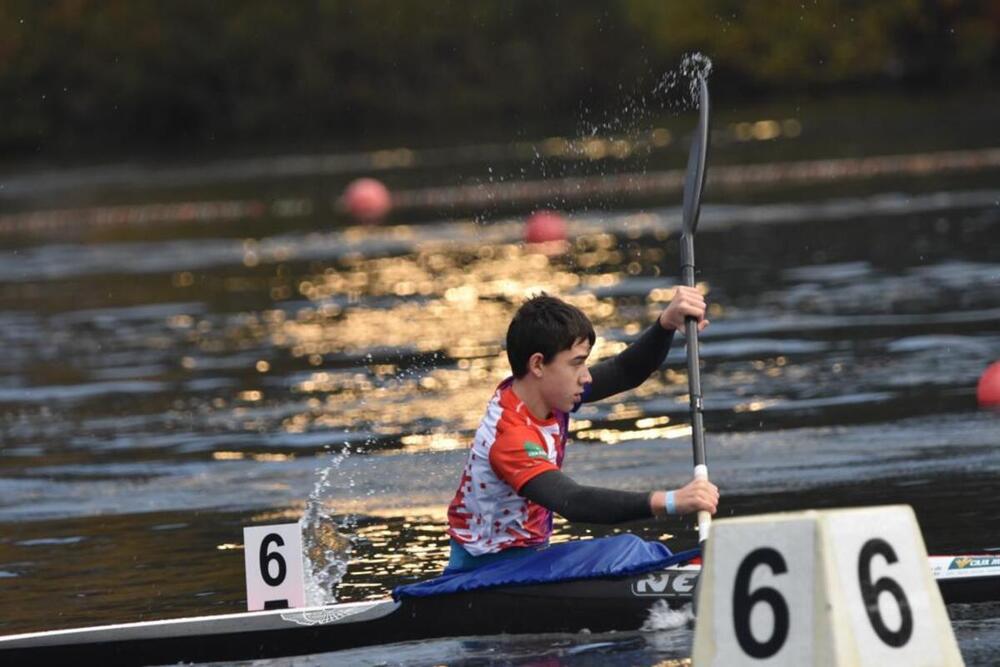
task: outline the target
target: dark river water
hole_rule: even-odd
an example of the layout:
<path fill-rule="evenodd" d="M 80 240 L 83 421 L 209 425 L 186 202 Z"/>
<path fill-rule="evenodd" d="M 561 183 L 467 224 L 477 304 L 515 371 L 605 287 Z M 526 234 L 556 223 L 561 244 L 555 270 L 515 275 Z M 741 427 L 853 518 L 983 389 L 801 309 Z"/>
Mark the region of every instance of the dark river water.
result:
<path fill-rule="evenodd" d="M 592 360 L 614 354 L 657 316 L 677 279 L 677 196 L 670 207 L 607 206 L 570 215 L 570 243 L 543 252 L 523 244 L 519 219 L 462 220 L 445 217 L 416 224 L 373 227 L 292 224 L 280 214 L 204 225 L 168 220 L 142 229 L 108 226 L 5 236 L 0 256 L 0 634 L 244 610 L 242 527 L 314 517 L 315 561 L 342 557 L 350 562 L 335 595 L 341 601 L 380 597 L 394 584 L 436 574 L 447 559 L 443 520 L 472 433 L 494 386 L 508 374 L 500 340 L 522 297 L 544 289 L 579 305 L 595 323 L 599 338 Z M 868 183 L 850 193 L 834 186 L 708 198 L 697 240 L 699 278 L 711 305 L 702 347 L 709 467 L 723 494 L 720 517 L 779 510 L 904 503 L 914 506 L 930 553 L 1000 548 L 1000 413 L 977 408 L 975 384 L 988 364 L 1000 358 L 1000 192 L 994 172 L 965 181 L 927 177 Z M 577 413 L 565 470 L 581 482 L 634 490 L 681 484 L 691 473 L 684 350 L 679 337 L 664 367 L 638 389 Z M 690 655 L 691 630 L 661 633 L 445 640 L 297 659 L 294 664 L 654 664 Z M 1000 610 L 993 604 L 949 608 L 967 665 L 988 665 L 1000 651 Z M 631 523 L 627 529 L 681 550 L 697 540 L 691 522 Z M 605 527 L 557 525 L 557 540 L 615 532 Z"/>

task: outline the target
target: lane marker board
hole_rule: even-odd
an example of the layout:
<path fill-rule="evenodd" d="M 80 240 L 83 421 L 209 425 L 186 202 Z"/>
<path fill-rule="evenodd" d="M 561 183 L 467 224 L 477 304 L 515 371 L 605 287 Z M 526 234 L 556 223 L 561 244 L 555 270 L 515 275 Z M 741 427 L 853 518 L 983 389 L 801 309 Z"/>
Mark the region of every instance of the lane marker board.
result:
<path fill-rule="evenodd" d="M 278 525 L 244 527 L 244 549 L 248 611 L 301 607 L 305 606 L 303 554 L 300 524 L 295 523 Z"/>
<path fill-rule="evenodd" d="M 938 587 L 930 571 L 925 546 L 912 508 L 901 505 L 852 509 L 770 514 L 713 522 L 712 538 L 708 539 L 699 597 L 693 656 L 695 667 L 750 665 L 771 667 L 781 665 L 875 666 L 904 665 L 916 667 L 964 665 Z"/>

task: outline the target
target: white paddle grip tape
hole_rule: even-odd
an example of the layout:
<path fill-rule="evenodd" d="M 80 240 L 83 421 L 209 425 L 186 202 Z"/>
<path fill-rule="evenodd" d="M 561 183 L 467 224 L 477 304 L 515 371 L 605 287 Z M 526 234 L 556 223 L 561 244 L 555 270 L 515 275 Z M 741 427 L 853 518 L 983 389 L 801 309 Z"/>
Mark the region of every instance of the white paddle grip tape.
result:
<path fill-rule="evenodd" d="M 699 542 L 703 542 L 708 539 L 711 525 L 711 515 L 706 511 L 698 511 L 698 524 Z"/>
<path fill-rule="evenodd" d="M 698 511 L 698 522 L 699 542 L 705 541 L 708 537 L 711 524 L 711 514 L 706 511 Z M 707 466 L 703 464 L 699 464 L 694 467 L 694 479 L 708 480 L 708 473 Z"/>

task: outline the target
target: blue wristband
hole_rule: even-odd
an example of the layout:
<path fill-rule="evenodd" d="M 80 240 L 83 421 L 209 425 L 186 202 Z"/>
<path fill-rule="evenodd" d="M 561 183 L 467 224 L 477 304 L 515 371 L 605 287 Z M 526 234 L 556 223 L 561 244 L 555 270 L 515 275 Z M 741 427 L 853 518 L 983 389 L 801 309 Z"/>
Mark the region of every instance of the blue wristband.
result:
<path fill-rule="evenodd" d="M 675 497 L 675 491 L 667 491 L 666 494 L 665 506 L 667 514 L 671 515 L 676 514 Z"/>

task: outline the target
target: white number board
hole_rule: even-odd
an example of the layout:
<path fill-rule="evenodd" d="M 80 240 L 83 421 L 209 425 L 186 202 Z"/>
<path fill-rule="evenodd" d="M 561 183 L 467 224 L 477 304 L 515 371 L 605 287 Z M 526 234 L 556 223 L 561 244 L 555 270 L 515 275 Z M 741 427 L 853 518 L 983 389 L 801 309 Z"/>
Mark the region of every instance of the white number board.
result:
<path fill-rule="evenodd" d="M 268 526 L 244 527 L 244 533 L 247 606 L 249 611 L 268 609 L 291 608 L 305 606 L 303 554 L 300 524 L 296 523 Z"/>
<path fill-rule="evenodd" d="M 720 554 L 715 570 L 717 583 L 713 597 L 715 645 L 717 652 L 712 665 L 737 665 L 751 657 L 758 665 L 787 664 L 810 665 L 814 664 L 812 634 L 814 610 L 813 582 L 814 578 L 816 529 L 814 521 L 791 519 L 769 524 L 742 524 L 717 533 L 714 527 L 711 539 L 716 541 L 714 553 Z"/>
<path fill-rule="evenodd" d="M 938 588 L 930 572 L 925 547 L 912 509 L 906 506 L 880 507 L 776 514 L 716 521 L 708 541 L 700 584 L 693 656 L 695 666 L 730 666 L 825 665 L 934 667 L 964 664 Z"/>
<path fill-rule="evenodd" d="M 857 653 L 857 664 L 879 666 L 890 664 L 931 666 L 949 664 L 942 649 L 941 632 L 953 633 L 945 617 L 946 627 L 941 627 L 934 602 L 943 609 L 939 592 L 930 572 L 924 545 L 909 507 L 886 507 L 833 513 L 824 518 L 830 538 L 828 544 L 854 641 L 854 649 Z"/>

